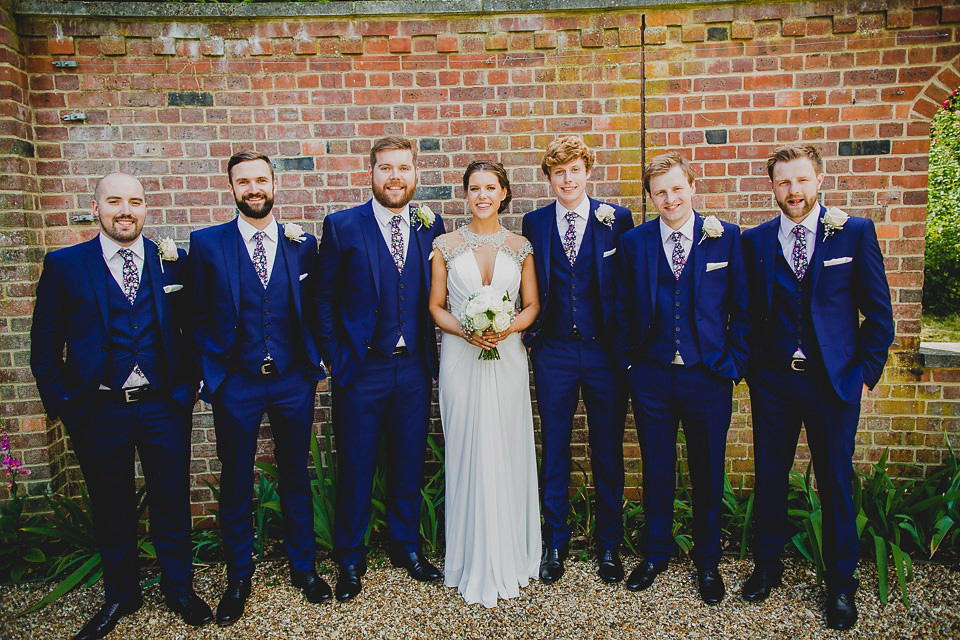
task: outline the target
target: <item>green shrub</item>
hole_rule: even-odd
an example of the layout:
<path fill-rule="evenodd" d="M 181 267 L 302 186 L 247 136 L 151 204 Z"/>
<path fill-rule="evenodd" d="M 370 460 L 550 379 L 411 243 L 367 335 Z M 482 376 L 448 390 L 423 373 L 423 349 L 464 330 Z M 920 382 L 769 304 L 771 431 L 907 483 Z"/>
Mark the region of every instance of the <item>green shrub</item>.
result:
<path fill-rule="evenodd" d="M 934 116 L 931 126 L 931 147 L 929 161 L 926 245 L 923 302 L 925 311 L 939 316 L 960 311 L 960 204 L 960 109 L 960 98 L 956 89 L 949 99 L 943 103 L 943 108 Z"/>

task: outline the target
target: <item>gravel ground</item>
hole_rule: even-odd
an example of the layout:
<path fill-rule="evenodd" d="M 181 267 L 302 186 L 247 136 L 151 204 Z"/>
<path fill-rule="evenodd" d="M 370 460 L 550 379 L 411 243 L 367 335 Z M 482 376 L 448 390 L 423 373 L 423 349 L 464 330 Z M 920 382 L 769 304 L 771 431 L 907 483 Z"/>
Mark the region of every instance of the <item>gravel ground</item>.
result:
<path fill-rule="evenodd" d="M 947 566 L 917 563 L 915 581 L 909 585 L 910 610 L 897 599 L 884 607 L 877 598 L 875 565 L 862 563 L 860 572 L 863 585 L 857 596 L 860 619 L 854 630 L 843 634 L 827 631 L 823 625 L 822 591 L 807 564 L 789 560 L 782 588 L 776 589 L 765 603 L 751 606 L 736 595 L 752 568 L 751 562 L 724 558 L 720 566 L 729 594 L 718 607 L 707 607 L 697 598 L 694 568 L 688 561 L 674 561 L 649 590 L 635 595 L 621 586 L 602 585 L 594 574 L 594 563 L 584 560 L 568 562 L 566 574 L 557 585 L 532 584 L 515 599 L 501 602 L 494 610 L 464 603 L 455 590 L 438 584 L 419 584 L 381 558 L 372 558 L 360 597 L 349 603 L 310 604 L 289 584 L 286 563 L 275 561 L 258 564 L 244 618 L 225 630 L 211 624 L 199 629 L 190 628 L 166 608 L 156 585 L 144 591 L 145 606 L 137 613 L 123 619 L 108 639 L 307 638 L 682 638 L 940 638 L 960 637 L 960 572 Z M 18 618 L 16 613 L 51 589 L 51 585 L 34 584 L 0 587 L 0 639 L 70 638 L 101 604 L 103 591 L 99 585 L 74 591 L 44 610 Z M 226 580 L 223 565 L 200 569 L 195 580 L 197 593 L 214 607 Z M 332 585 L 335 575 L 333 563 L 325 561 L 318 568 Z M 625 558 L 628 573 L 637 559 Z"/>

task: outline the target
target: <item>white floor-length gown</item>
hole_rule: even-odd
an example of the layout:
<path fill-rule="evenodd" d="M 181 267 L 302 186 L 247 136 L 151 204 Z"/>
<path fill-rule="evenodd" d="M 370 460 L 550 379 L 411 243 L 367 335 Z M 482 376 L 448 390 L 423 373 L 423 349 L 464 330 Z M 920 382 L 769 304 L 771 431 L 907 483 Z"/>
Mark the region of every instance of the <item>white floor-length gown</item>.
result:
<path fill-rule="evenodd" d="M 445 585 L 457 588 L 466 601 L 494 608 L 499 598 L 513 598 L 538 575 L 541 549 L 541 538 L 534 437 L 526 350 L 516 332 L 498 344 L 500 360 L 478 360 L 480 349 L 453 334 L 442 335 L 439 380 L 439 402 L 445 440 L 446 525 Z M 507 231 L 481 237 L 462 228 L 459 232 L 464 241 L 451 248 L 439 237 L 434 245 L 447 264 L 447 307 L 456 318 L 470 295 L 483 286 L 473 248 L 485 244 L 495 246 L 497 250 L 491 286 L 507 291 L 514 301 L 518 297 L 522 259 L 533 250 L 526 240 L 518 253 L 506 245 Z"/>

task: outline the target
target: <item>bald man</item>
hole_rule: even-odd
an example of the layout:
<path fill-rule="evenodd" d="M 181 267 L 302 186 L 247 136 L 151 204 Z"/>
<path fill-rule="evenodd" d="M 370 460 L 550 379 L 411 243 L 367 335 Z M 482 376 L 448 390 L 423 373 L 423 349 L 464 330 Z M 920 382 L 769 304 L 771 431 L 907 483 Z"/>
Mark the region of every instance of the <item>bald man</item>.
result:
<path fill-rule="evenodd" d="M 74 638 L 88 640 L 105 637 L 122 617 L 138 610 L 142 603 L 138 570 L 135 450 L 139 453 L 149 497 L 150 532 L 161 570 L 161 587 L 168 606 L 190 625 L 198 626 L 213 620 L 211 609 L 192 590 L 189 491 L 191 413 L 199 382 L 182 328 L 186 311 L 185 252 L 165 241 L 159 246 L 141 235 L 148 210 L 144 190 L 136 177 L 115 172 L 98 181 L 91 207 L 101 232 L 90 241 L 47 254 L 37 289 L 31 337 L 31 366 L 46 413 L 52 420 L 61 419 L 70 437 L 90 495 L 95 537 L 102 557 L 105 603 Z"/>

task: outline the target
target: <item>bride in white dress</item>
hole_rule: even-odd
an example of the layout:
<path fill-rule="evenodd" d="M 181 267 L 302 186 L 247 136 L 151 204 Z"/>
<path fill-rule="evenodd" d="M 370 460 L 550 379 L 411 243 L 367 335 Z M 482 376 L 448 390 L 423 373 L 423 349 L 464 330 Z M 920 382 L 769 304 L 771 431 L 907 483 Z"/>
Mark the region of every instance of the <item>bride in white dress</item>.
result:
<path fill-rule="evenodd" d="M 473 218 L 466 227 L 435 239 L 429 307 L 431 314 L 442 331 L 439 380 L 439 400 L 445 443 L 446 485 L 445 510 L 446 551 L 444 573 L 446 586 L 456 587 L 467 603 L 495 607 L 499 598 L 513 598 L 539 574 L 541 542 L 537 478 L 527 356 L 519 334 L 533 322 L 539 311 L 531 244 L 500 226 L 498 215 L 512 198 L 506 172 L 501 164 L 481 161 L 469 164 L 462 179 Z M 464 332 L 458 319 L 468 297 L 487 284 L 521 302 L 520 309 L 510 327 L 500 334 L 490 330 L 480 334 Z M 481 350 L 497 347 L 500 359 L 478 360 Z"/>

